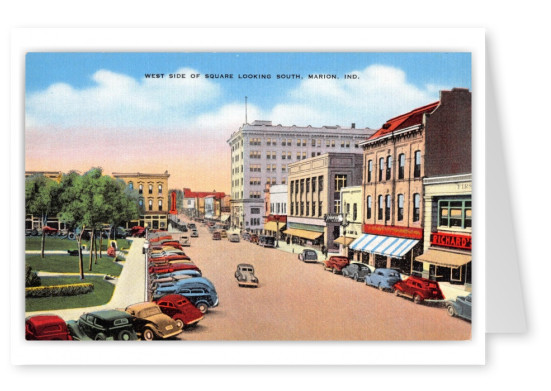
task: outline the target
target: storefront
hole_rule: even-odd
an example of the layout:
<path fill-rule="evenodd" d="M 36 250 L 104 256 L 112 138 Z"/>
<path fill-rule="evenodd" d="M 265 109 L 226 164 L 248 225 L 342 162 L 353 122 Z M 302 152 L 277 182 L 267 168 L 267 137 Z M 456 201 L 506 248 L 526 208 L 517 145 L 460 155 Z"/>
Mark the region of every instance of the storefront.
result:
<path fill-rule="evenodd" d="M 324 227 L 322 226 L 306 224 L 292 223 L 288 222 L 287 229 L 282 232 L 287 236 L 289 243 L 297 244 L 305 246 L 316 246 L 321 247 L 324 243 Z"/>
<path fill-rule="evenodd" d="M 275 237 L 279 240 L 284 239 L 282 231 L 286 228 L 286 222 L 284 221 L 279 222 L 275 221 L 269 221 L 264 224 L 264 234 L 267 235 Z"/>

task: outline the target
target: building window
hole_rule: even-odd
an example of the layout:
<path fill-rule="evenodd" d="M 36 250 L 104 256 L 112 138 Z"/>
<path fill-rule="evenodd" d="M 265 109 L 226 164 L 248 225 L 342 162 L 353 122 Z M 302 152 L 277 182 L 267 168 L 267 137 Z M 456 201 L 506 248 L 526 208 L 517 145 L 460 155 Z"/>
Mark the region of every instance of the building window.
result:
<path fill-rule="evenodd" d="M 260 208 L 251 208 L 251 215 L 261 214 L 260 213 Z"/>
<path fill-rule="evenodd" d="M 472 228 L 472 218 L 471 199 L 465 199 L 463 200 L 438 200 L 439 220 L 439 227 L 458 228 Z"/>
<path fill-rule="evenodd" d="M 399 157 L 399 166 L 398 179 L 404 179 L 405 167 L 405 154 L 400 154 Z"/>
<path fill-rule="evenodd" d="M 304 184 L 305 180 L 303 179 L 301 179 L 300 182 L 300 193 L 302 194 L 304 191 Z"/>
<path fill-rule="evenodd" d="M 385 216 L 385 221 L 389 221 L 390 220 L 391 204 L 391 197 L 390 195 L 386 195 L 386 199 Z"/>
<path fill-rule="evenodd" d="M 340 191 L 342 187 L 346 187 L 347 185 L 347 175 L 341 174 L 337 174 L 336 176 L 335 174 L 334 189 L 334 196 L 333 194 L 334 202 L 334 213 L 340 213 Z"/>
<path fill-rule="evenodd" d="M 307 155 L 306 157 L 306 152 L 302 152 L 302 160 L 306 159 Z"/>
<path fill-rule="evenodd" d="M 314 153 L 313 151 L 311 154 L 311 157 L 315 157 L 316 155 L 315 151 Z"/>
<path fill-rule="evenodd" d="M 386 180 L 390 180 L 391 178 L 392 159 L 392 158 L 393 157 L 389 156 L 387 158 L 386 175 Z"/>
<path fill-rule="evenodd" d="M 312 216 L 315 216 L 316 214 L 316 202 L 314 201 L 312 201 Z"/>
<path fill-rule="evenodd" d="M 287 160 L 291 160 L 292 158 L 291 154 L 293 154 L 291 152 L 287 152 Z"/>
<path fill-rule="evenodd" d="M 295 182 L 295 193 L 298 194 L 299 190 L 299 182 L 297 179 Z"/>
<path fill-rule="evenodd" d="M 287 165 L 285 164 L 284 163 L 281 167 L 281 172 L 286 172 L 286 169 Z"/>
<path fill-rule="evenodd" d="M 378 200 L 378 220 L 382 220 L 383 218 L 383 196 L 381 195 L 379 195 Z"/>
<path fill-rule="evenodd" d="M 414 157 L 415 161 L 414 172 L 414 177 L 417 178 L 421 176 L 421 151 L 415 151 Z"/>
<path fill-rule="evenodd" d="M 148 207 L 149 211 L 152 211 L 153 209 L 153 200 L 149 200 L 148 203 Z"/>
<path fill-rule="evenodd" d="M 318 184 L 319 184 L 318 188 L 318 192 L 324 191 L 323 190 L 323 176 L 319 176 L 318 179 Z"/>
<path fill-rule="evenodd" d="M 291 146 L 292 144 L 292 140 L 291 139 L 287 139 L 287 146 Z"/>
<path fill-rule="evenodd" d="M 130 190 L 133 190 L 133 182 L 129 182 L 128 186 Z"/>
<path fill-rule="evenodd" d="M 162 194 L 162 185 L 158 185 L 158 194 Z"/>
<path fill-rule="evenodd" d="M 398 211 L 397 220 L 399 221 L 403 221 L 404 211 L 404 196 L 403 194 L 399 194 L 398 197 Z"/>
<path fill-rule="evenodd" d="M 286 184 L 286 178 L 284 177 L 282 177 L 281 182 L 281 184 Z"/>
<path fill-rule="evenodd" d="M 139 204 L 140 208 L 143 208 L 143 199 L 139 199 Z"/>
<path fill-rule="evenodd" d="M 291 181 L 290 184 L 290 194 L 292 195 L 294 191 L 294 181 Z"/>
<path fill-rule="evenodd" d="M 384 158 L 380 158 L 379 161 L 379 181 L 381 181 L 383 180 L 384 164 Z"/>
<path fill-rule="evenodd" d="M 318 214 L 318 216 L 322 216 L 323 215 L 322 211 L 323 213 L 323 202 L 321 201 L 319 201 Z"/>
<path fill-rule="evenodd" d="M 158 207 L 159 209 L 157 210 L 162 211 L 163 209 L 163 204 L 162 200 L 158 200 Z"/>
<path fill-rule="evenodd" d="M 310 191 L 310 178 L 307 178 L 306 181 L 306 193 L 309 193 Z"/>
<path fill-rule="evenodd" d="M 413 220 L 414 222 L 419 221 L 420 215 L 420 195 L 417 193 L 416 192 L 413 196 Z"/>
<path fill-rule="evenodd" d="M 308 216 L 309 216 L 310 210 L 310 205 L 309 201 L 306 201 L 306 208 L 305 213 L 306 211 L 305 215 Z"/>
<path fill-rule="evenodd" d="M 368 196 L 366 202 L 366 217 L 367 219 L 371 219 L 372 213 L 372 197 L 370 196 Z"/>
<path fill-rule="evenodd" d="M 139 186 L 139 194 L 143 194 L 143 186 L 141 183 Z"/>
<path fill-rule="evenodd" d="M 301 155 L 300 152 L 297 152 L 296 155 L 296 159 L 299 160 L 301 159 Z"/>
<path fill-rule="evenodd" d="M 330 146 L 330 140 L 326 140 L 326 148 L 329 148 Z"/>
<path fill-rule="evenodd" d="M 291 202 L 290 207 L 290 214 L 293 215 L 294 213 L 294 202 Z"/>
<path fill-rule="evenodd" d="M 312 177 L 314 178 L 311 178 L 312 187 L 312 191 L 313 193 L 316 192 L 316 177 Z"/>
<path fill-rule="evenodd" d="M 302 201 L 300 201 L 300 216 L 303 216 L 304 214 L 304 202 Z"/>
<path fill-rule="evenodd" d="M 314 147 L 316 146 L 316 139 L 312 139 L 311 142 L 311 146 Z"/>
<path fill-rule="evenodd" d="M 317 147 L 321 147 L 322 140 L 320 139 L 318 139 L 317 142 Z"/>
<path fill-rule="evenodd" d="M 286 152 L 282 152 L 281 156 L 282 160 L 285 160 L 286 158 Z"/>
<path fill-rule="evenodd" d="M 367 182 L 370 183 L 372 179 L 372 178 L 373 161 L 369 160 L 368 163 L 368 173 Z"/>
<path fill-rule="evenodd" d="M 356 221 L 357 219 L 357 211 L 358 213 L 357 203 L 354 203 L 353 206 L 353 221 Z"/>

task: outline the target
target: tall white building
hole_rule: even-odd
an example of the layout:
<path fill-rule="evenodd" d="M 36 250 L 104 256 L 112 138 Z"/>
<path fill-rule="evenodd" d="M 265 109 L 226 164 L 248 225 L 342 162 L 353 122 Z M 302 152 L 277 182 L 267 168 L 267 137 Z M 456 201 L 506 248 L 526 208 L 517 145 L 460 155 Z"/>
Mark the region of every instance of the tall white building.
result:
<path fill-rule="evenodd" d="M 310 126 L 292 126 L 272 125 L 271 121 L 257 121 L 250 124 L 245 124 L 237 131 L 232 134 L 228 141 L 231 151 L 231 219 L 233 227 L 254 232 L 260 232 L 263 228 L 264 196 L 264 186 L 267 182 L 272 185 L 279 184 L 287 184 L 288 164 L 329 152 L 341 152 L 362 153 L 358 144 L 372 135 L 375 131 L 369 128 L 359 129 L 353 124 L 348 128 L 337 126 L 314 127 Z"/>

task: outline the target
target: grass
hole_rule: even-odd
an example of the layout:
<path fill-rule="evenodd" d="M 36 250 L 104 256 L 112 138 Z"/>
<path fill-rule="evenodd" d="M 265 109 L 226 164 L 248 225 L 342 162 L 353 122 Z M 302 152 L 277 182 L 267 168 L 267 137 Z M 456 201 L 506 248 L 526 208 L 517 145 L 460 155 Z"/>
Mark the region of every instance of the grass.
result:
<path fill-rule="evenodd" d="M 74 250 L 78 249 L 78 244 L 77 240 L 63 239 L 56 236 L 46 236 L 45 241 L 45 250 Z M 25 246 L 26 250 L 41 250 L 41 236 L 31 237 L 25 237 Z M 125 248 L 129 248 L 132 242 L 125 239 L 117 239 L 117 245 L 119 249 Z M 106 252 L 108 243 L 112 240 L 103 239 L 102 246 L 102 250 Z M 84 241 L 83 239 L 82 244 L 89 248 L 90 244 L 90 241 Z M 99 248 L 99 239 L 97 242 Z"/>
<path fill-rule="evenodd" d="M 31 266 L 32 270 L 38 272 L 38 271 L 62 273 L 79 273 L 78 256 L 60 255 L 50 255 L 46 254 L 44 259 L 41 258 L 39 253 L 25 256 L 26 264 L 27 265 Z M 122 265 L 112 261 L 114 258 L 108 257 L 105 253 L 101 259 L 98 255 L 98 264 L 95 264 L 93 259 L 92 271 L 88 271 L 89 259 L 89 255 L 85 254 L 83 257 L 84 273 L 96 273 L 107 274 L 115 276 L 119 276 L 122 270 Z"/>
<path fill-rule="evenodd" d="M 25 311 L 45 311 L 96 306 L 105 304 L 109 302 L 113 294 L 114 289 L 114 285 L 102 279 L 102 277 L 88 277 L 82 280 L 77 277 L 41 277 L 41 281 L 44 286 L 78 283 L 86 282 L 94 284 L 94 291 L 90 293 L 86 294 L 71 296 L 41 297 L 43 298 L 27 298 L 25 301 Z"/>

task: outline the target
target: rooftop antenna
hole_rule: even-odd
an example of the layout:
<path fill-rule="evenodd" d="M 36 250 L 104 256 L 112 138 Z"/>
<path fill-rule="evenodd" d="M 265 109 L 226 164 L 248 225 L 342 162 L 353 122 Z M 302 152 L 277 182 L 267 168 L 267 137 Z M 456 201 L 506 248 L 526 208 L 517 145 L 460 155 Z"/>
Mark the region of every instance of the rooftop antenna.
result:
<path fill-rule="evenodd" d="M 247 117 L 247 96 L 245 96 L 245 124 L 248 124 Z"/>

